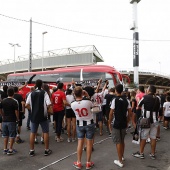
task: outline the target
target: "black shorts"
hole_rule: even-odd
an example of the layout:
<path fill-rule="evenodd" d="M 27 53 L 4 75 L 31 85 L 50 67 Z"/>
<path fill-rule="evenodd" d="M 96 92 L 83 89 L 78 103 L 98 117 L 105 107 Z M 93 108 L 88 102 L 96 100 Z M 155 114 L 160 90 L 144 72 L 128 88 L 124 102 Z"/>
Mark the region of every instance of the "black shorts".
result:
<path fill-rule="evenodd" d="M 74 111 L 71 109 L 66 109 L 66 118 L 76 118 Z"/>
<path fill-rule="evenodd" d="M 170 117 L 168 117 L 164 116 L 164 121 L 170 121 Z"/>
<path fill-rule="evenodd" d="M 163 116 L 163 107 L 160 107 L 159 112 L 159 116 Z"/>

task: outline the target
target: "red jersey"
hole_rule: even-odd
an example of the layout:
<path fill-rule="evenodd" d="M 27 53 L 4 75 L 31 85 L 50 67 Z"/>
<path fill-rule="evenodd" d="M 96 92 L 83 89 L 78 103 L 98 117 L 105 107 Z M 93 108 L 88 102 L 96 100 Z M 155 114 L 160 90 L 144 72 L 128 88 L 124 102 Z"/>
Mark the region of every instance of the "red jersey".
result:
<path fill-rule="evenodd" d="M 64 92 L 59 90 L 57 90 L 57 91 L 53 93 L 51 98 L 53 105 L 53 111 L 56 112 L 64 110 L 64 107 L 63 100 L 66 100 L 66 96 Z"/>
<path fill-rule="evenodd" d="M 137 103 L 139 103 L 139 102 L 143 97 L 145 94 L 146 93 L 140 92 L 138 93 L 137 93 L 135 98 L 136 98 Z"/>

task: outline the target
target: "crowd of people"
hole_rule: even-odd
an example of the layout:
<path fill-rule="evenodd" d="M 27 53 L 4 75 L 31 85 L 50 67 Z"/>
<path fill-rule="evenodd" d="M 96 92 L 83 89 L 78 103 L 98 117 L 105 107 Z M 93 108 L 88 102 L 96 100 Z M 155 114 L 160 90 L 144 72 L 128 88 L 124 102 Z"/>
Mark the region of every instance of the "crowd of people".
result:
<path fill-rule="evenodd" d="M 138 139 L 140 142 L 140 150 L 132 154 L 133 157 L 144 159 L 144 149 L 147 141 L 151 143 L 151 151 L 150 156 L 152 159 L 156 159 L 155 153 L 156 141 L 160 140 L 160 123 L 163 123 L 163 127 L 166 131 L 169 127 L 170 117 L 170 92 L 159 94 L 155 86 L 151 85 L 146 89 L 141 85 L 136 91 L 135 89 L 130 91 L 124 89 L 123 85 L 119 84 L 114 87 L 109 87 L 109 82 L 106 80 L 102 85 L 102 79 L 99 80 L 96 87 L 90 86 L 83 86 L 83 84 L 76 84 L 73 80 L 72 84 L 68 84 L 66 89 L 64 89 L 64 85 L 61 81 L 51 90 L 49 86 L 38 79 L 35 83 L 35 87 L 31 87 L 29 92 L 24 99 L 20 93 L 18 87 L 9 87 L 5 85 L 0 93 L 0 130 L 4 139 L 4 147 L 3 154 L 11 155 L 17 152 L 13 147 L 14 142 L 19 144 L 23 143 L 21 131 L 22 122 L 25 117 L 25 110 L 28 111 L 26 126 L 28 131 L 30 129 L 30 150 L 29 154 L 31 157 L 35 155 L 35 149 L 34 145 L 37 141 L 37 131 L 40 124 L 42 130 L 41 141 L 44 145 L 44 157 L 49 155 L 53 152 L 49 147 L 49 123 L 52 122 L 55 134 L 55 138 L 56 142 L 63 142 L 62 132 L 65 128 L 67 131 L 67 143 L 78 141 L 77 150 L 77 160 L 72 164 L 76 168 L 81 170 L 82 166 L 81 160 L 82 156 L 82 149 L 86 150 L 86 169 L 90 169 L 94 166 L 94 162 L 91 161 L 91 154 L 94 149 L 95 131 L 97 127 L 99 130 L 99 135 L 103 136 L 103 125 L 105 125 L 107 130 L 108 136 L 111 137 L 116 146 L 118 156 L 118 160 L 114 160 L 114 164 L 120 167 L 124 167 L 125 138 L 128 128 L 133 127 L 134 129 L 133 135 L 138 135 Z M 150 128 L 139 128 L 139 121 L 142 117 L 149 118 L 151 123 Z"/>

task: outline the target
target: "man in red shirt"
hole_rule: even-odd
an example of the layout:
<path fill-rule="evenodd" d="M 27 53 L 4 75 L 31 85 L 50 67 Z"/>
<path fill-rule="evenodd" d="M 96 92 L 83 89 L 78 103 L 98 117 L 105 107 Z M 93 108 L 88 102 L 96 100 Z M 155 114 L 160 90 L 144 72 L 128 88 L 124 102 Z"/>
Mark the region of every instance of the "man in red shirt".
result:
<path fill-rule="evenodd" d="M 65 107 L 66 105 L 70 106 L 71 105 L 66 102 L 66 96 L 63 90 L 63 88 L 64 84 L 62 82 L 58 83 L 58 87 L 57 85 L 58 90 L 52 94 L 51 101 L 53 105 L 54 116 L 54 120 L 56 123 L 56 135 L 55 140 L 58 142 L 62 142 L 63 140 L 62 136 L 61 138 L 62 123 L 65 113 Z"/>

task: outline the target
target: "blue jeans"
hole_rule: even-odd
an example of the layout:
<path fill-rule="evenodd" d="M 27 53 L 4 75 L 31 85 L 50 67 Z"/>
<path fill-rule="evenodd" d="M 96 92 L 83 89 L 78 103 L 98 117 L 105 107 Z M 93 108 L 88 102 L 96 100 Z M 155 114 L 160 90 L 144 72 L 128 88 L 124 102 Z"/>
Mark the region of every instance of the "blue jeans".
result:
<path fill-rule="evenodd" d="M 2 131 L 3 137 L 6 137 L 15 138 L 17 133 L 16 130 L 16 122 L 2 122 Z"/>
<path fill-rule="evenodd" d="M 65 111 L 63 110 L 61 111 L 55 112 L 54 115 L 54 120 L 56 123 L 56 132 L 57 136 L 60 136 L 61 134 L 62 127 L 62 123 L 65 113 Z"/>
<path fill-rule="evenodd" d="M 89 124 L 91 125 L 83 126 L 77 126 L 76 130 L 77 132 L 77 138 L 80 139 L 84 139 L 86 136 L 86 139 L 92 140 L 94 136 L 95 130 L 95 124 Z"/>
<path fill-rule="evenodd" d="M 49 120 L 45 120 L 45 121 L 38 123 L 32 123 L 31 121 L 31 132 L 33 133 L 37 133 L 37 131 L 40 123 L 42 130 L 43 133 L 48 133 L 49 131 Z"/>

